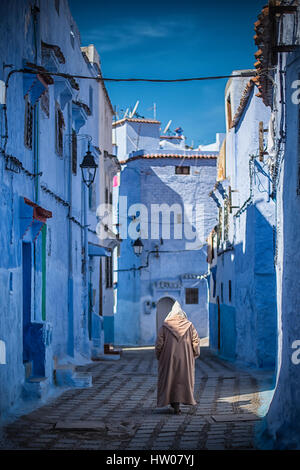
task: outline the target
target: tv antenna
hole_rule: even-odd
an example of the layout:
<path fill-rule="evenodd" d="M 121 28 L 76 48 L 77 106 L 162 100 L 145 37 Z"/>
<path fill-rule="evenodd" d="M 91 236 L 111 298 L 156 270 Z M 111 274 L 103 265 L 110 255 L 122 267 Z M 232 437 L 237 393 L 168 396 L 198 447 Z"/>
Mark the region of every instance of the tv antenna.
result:
<path fill-rule="evenodd" d="M 139 101 L 137 101 L 132 111 L 129 115 L 129 118 L 133 118 L 134 114 L 135 115 L 138 105 L 139 105 Z"/>
<path fill-rule="evenodd" d="M 172 122 L 172 120 L 169 120 L 169 121 L 165 128 L 163 132 L 163 134 L 167 134 L 166 133 L 169 129 L 170 126 Z"/>

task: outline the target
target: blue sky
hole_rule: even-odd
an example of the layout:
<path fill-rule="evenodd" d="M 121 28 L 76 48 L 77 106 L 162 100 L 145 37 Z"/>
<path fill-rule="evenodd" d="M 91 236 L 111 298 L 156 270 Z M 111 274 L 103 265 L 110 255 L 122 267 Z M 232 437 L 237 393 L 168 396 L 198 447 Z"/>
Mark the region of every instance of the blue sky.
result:
<path fill-rule="evenodd" d="M 253 68 L 255 47 L 253 39 L 255 22 L 262 7 L 266 4 L 266 0 L 231 0 L 167 1 L 152 0 L 151 2 L 133 1 L 69 0 L 71 11 L 80 31 L 82 45 L 95 44 L 101 59 L 103 77 L 128 78 L 136 77 L 165 79 L 230 74 L 233 70 Z M 162 130 L 172 118 L 171 130 L 181 125 L 190 145 L 193 141 L 195 146 L 214 142 L 216 132 L 225 132 L 224 111 L 224 91 L 227 79 L 214 81 L 178 83 L 174 84 L 146 83 L 107 83 L 107 88 L 112 102 L 121 118 L 124 109 L 132 107 L 139 100 L 138 113 L 145 117 L 153 117 L 153 103 L 156 103 L 157 117 L 162 123 Z"/>

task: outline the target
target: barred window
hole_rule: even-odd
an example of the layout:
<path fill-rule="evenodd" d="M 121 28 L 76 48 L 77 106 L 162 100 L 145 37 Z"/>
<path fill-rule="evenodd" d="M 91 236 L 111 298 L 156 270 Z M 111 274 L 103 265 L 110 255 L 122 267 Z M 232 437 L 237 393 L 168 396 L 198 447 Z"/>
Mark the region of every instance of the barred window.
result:
<path fill-rule="evenodd" d="M 106 288 L 112 288 L 113 286 L 113 264 L 112 257 L 107 257 L 105 258 L 106 262 L 105 270 L 106 276 Z"/>
<path fill-rule="evenodd" d="M 28 95 L 26 95 L 25 100 L 25 110 L 24 131 L 24 144 L 28 149 L 32 149 L 33 137 L 33 115 L 34 109 L 31 103 L 30 102 Z"/>
<path fill-rule="evenodd" d="M 93 114 L 93 89 L 90 85 L 89 87 L 89 108 L 92 114 Z"/>
<path fill-rule="evenodd" d="M 188 304 L 198 304 L 198 288 L 186 288 L 185 291 L 185 303 Z"/>
<path fill-rule="evenodd" d="M 224 241 L 226 241 L 228 240 L 229 232 L 229 199 L 227 199 L 224 204 Z"/>
<path fill-rule="evenodd" d="M 186 175 L 190 174 L 190 167 L 188 166 L 176 166 L 175 169 L 175 174 L 179 174 Z"/>
<path fill-rule="evenodd" d="M 91 184 L 88 189 L 89 199 L 89 209 L 93 211 L 97 210 L 96 209 L 96 186 L 95 182 Z"/>
<path fill-rule="evenodd" d="M 63 113 L 60 108 L 59 103 L 56 102 L 55 116 L 56 116 L 55 122 L 56 130 L 55 135 L 56 133 L 56 152 L 59 156 L 63 157 L 63 133 L 65 128 L 65 124 L 64 120 Z"/>
<path fill-rule="evenodd" d="M 223 217 L 222 210 L 222 206 L 220 206 L 219 209 L 219 221 L 217 227 L 217 249 L 219 249 L 219 247 L 222 241 L 223 223 Z"/>

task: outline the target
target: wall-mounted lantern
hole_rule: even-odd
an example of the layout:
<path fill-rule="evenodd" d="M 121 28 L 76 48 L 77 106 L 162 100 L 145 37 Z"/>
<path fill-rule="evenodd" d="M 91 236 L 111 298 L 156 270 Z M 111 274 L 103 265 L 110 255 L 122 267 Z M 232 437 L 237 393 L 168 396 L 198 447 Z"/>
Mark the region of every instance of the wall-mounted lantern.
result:
<path fill-rule="evenodd" d="M 140 255 L 142 254 L 143 248 L 144 246 L 140 238 L 139 238 L 135 240 L 133 244 L 134 253 L 139 256 Z"/>
<path fill-rule="evenodd" d="M 90 143 L 88 143 L 88 149 L 86 154 L 83 159 L 82 163 L 80 165 L 83 180 L 87 187 L 90 187 L 91 185 L 94 181 L 96 173 L 98 166 L 95 161 L 93 155 L 90 150 Z"/>

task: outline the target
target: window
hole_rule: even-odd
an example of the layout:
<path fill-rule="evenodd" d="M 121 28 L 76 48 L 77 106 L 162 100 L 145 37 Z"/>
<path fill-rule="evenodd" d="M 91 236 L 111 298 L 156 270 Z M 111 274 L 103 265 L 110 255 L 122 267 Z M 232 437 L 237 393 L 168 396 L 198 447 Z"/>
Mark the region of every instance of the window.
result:
<path fill-rule="evenodd" d="M 70 40 L 72 48 L 74 49 L 75 41 L 75 35 L 73 31 L 73 27 L 71 27 L 70 34 Z"/>
<path fill-rule="evenodd" d="M 229 95 L 226 101 L 227 113 L 227 124 L 229 129 L 231 128 L 232 124 L 232 113 L 231 100 L 230 95 Z"/>
<path fill-rule="evenodd" d="M 187 175 L 190 174 L 190 167 L 188 166 L 176 166 L 175 169 L 175 174 Z"/>
<path fill-rule="evenodd" d="M 65 124 L 63 114 L 58 103 L 56 103 L 55 115 L 56 117 L 55 121 L 56 131 L 55 133 L 56 137 L 56 152 L 59 156 L 63 156 L 63 132 L 65 128 Z"/>
<path fill-rule="evenodd" d="M 226 241 L 228 240 L 229 230 L 229 199 L 227 199 L 224 204 L 224 232 L 223 230 L 224 236 L 224 241 Z"/>
<path fill-rule="evenodd" d="M 72 131 L 72 172 L 75 176 L 77 173 L 77 135 L 75 130 L 73 128 Z"/>
<path fill-rule="evenodd" d="M 57 12 L 57 14 L 59 14 L 60 0 L 55 0 L 55 8 Z"/>
<path fill-rule="evenodd" d="M 232 289 L 231 280 L 229 280 L 229 284 L 228 286 L 229 290 L 228 295 L 229 298 L 229 302 L 231 302 L 232 298 Z"/>
<path fill-rule="evenodd" d="M 91 112 L 92 115 L 93 112 L 93 90 L 92 86 L 89 86 L 89 108 Z"/>
<path fill-rule="evenodd" d="M 113 268 L 112 255 L 111 257 L 107 257 L 105 258 L 106 262 L 105 266 L 106 282 L 106 288 L 112 288 L 113 286 Z"/>
<path fill-rule="evenodd" d="M 185 291 L 185 303 L 188 304 L 198 304 L 198 288 L 186 288 Z"/>
<path fill-rule="evenodd" d="M 97 210 L 96 209 L 96 186 L 95 182 L 91 184 L 88 189 L 89 199 L 89 209 L 93 211 Z"/>
<path fill-rule="evenodd" d="M 34 109 L 30 102 L 28 95 L 26 95 L 25 100 L 25 110 L 24 131 L 24 144 L 28 149 L 32 149 L 33 135 L 33 109 Z"/>
<path fill-rule="evenodd" d="M 221 243 L 222 239 L 222 233 L 223 229 L 222 224 L 223 226 L 223 221 L 222 206 L 220 206 L 219 209 L 219 222 L 217 228 L 217 248 L 218 250 Z"/>

